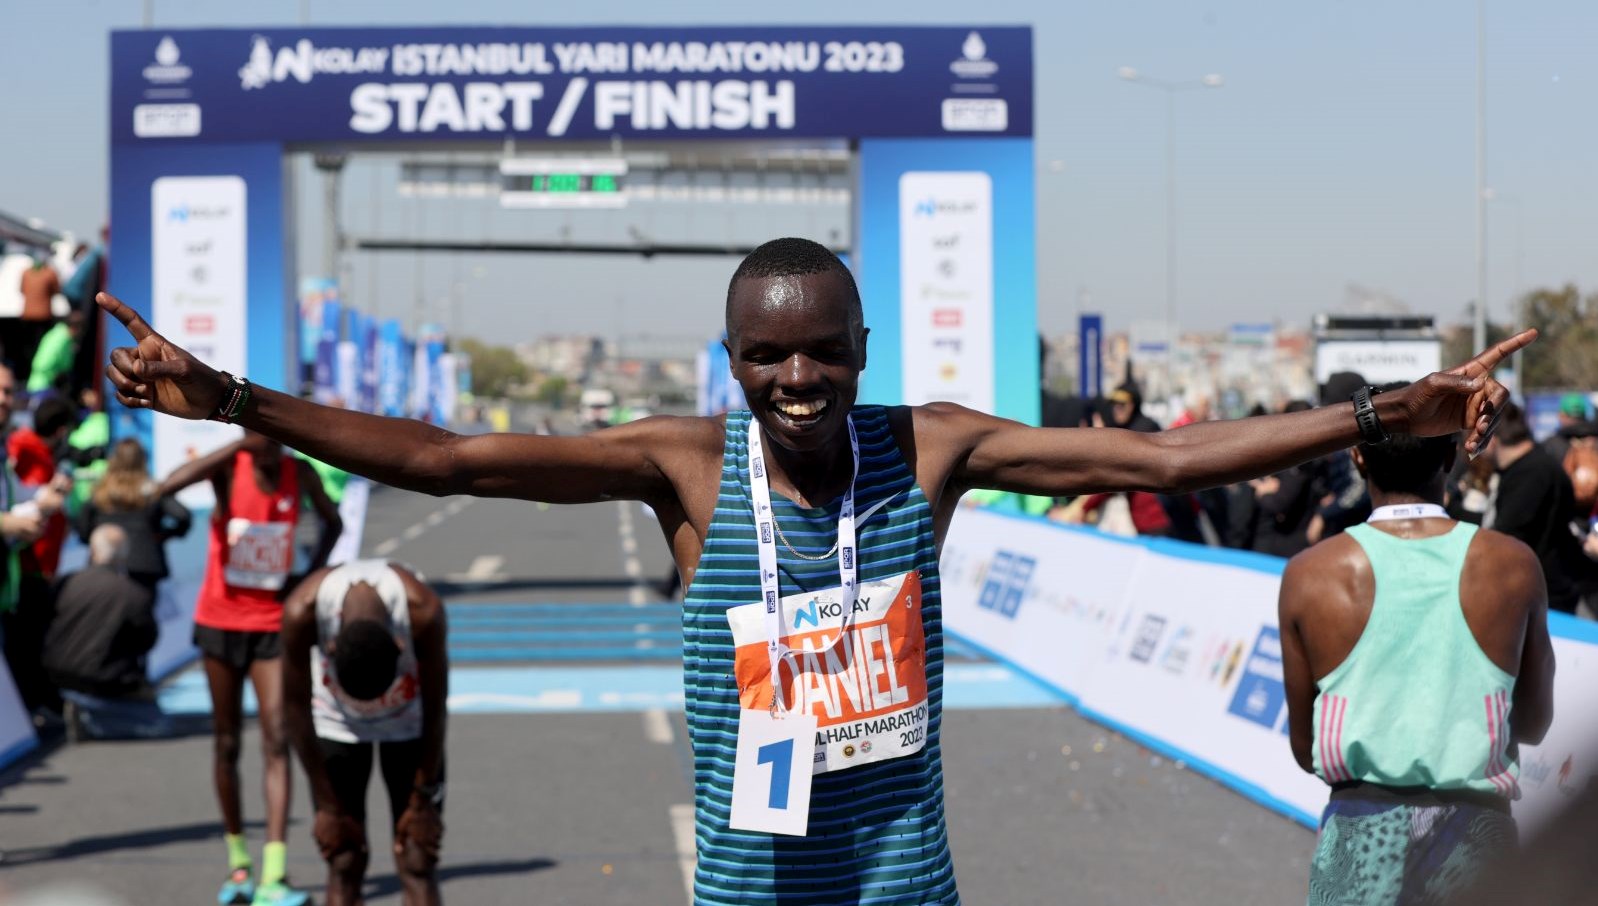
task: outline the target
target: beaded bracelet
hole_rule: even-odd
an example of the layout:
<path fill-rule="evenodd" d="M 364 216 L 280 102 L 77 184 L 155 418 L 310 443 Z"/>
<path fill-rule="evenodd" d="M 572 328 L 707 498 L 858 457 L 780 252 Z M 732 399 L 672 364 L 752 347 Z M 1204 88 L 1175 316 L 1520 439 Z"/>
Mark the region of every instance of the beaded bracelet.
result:
<path fill-rule="evenodd" d="M 252 386 L 248 380 L 241 376 L 236 376 L 224 371 L 220 373 L 228 383 L 229 393 L 210 419 L 232 424 L 242 414 L 252 395 Z"/>

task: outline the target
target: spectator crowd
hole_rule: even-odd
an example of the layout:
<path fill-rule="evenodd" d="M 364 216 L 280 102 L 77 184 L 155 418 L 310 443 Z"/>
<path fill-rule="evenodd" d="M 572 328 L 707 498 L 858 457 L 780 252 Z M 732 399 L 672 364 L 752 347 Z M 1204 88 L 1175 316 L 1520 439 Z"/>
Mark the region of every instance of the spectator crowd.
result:
<path fill-rule="evenodd" d="M 1453 518 L 1514 536 L 1537 552 L 1547 579 L 1551 609 L 1598 618 L 1598 424 L 1586 395 L 1571 392 L 1560 399 L 1557 432 L 1540 442 L 1534 437 L 1524 408 L 1512 403 L 1503 410 L 1494 439 L 1479 457 L 1459 456 L 1446 488 L 1446 507 Z M 1249 482 L 1194 494 L 1166 495 L 1140 491 L 1052 500 L 1020 499 L 998 494 L 977 502 L 1021 508 L 1062 522 L 1093 525 L 1116 534 L 1164 537 L 1288 558 L 1365 520 L 1372 510 L 1367 484 L 1348 451 L 1337 451 L 1321 459 Z M 1141 432 L 1171 430 L 1213 418 L 1209 397 L 1194 395 L 1164 429 L 1145 412 L 1139 387 L 1129 379 L 1103 399 L 1045 398 L 1044 424 L 1057 427 L 1107 426 Z M 1279 411 L 1292 412 L 1344 402 L 1367 382 L 1358 374 L 1340 371 L 1321 385 L 1318 401 L 1292 400 Z M 1245 418 L 1265 414 L 1268 409 L 1257 403 Z"/>

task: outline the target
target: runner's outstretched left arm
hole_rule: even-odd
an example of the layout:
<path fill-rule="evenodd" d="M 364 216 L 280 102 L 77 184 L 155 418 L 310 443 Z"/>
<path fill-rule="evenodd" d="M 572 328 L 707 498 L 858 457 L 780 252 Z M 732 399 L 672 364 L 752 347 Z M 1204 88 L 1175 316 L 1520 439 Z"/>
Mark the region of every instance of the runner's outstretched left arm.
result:
<path fill-rule="evenodd" d="M 1199 423 L 1160 433 L 1138 433 L 1114 429 L 1038 429 L 944 403 L 916 408 L 917 436 L 954 459 L 948 478 L 955 491 L 984 487 L 1030 494 L 1061 496 L 1095 491 L 1132 490 L 1178 493 L 1229 484 L 1271 474 L 1361 441 L 1351 402 L 1300 412 L 1230 421 Z M 1510 396 L 1490 374 L 1504 358 L 1535 340 L 1536 332 L 1530 329 L 1487 350 L 1465 364 L 1371 398 L 1384 431 L 1434 436 L 1464 431 L 1466 451 L 1473 455 L 1483 447 Z"/>

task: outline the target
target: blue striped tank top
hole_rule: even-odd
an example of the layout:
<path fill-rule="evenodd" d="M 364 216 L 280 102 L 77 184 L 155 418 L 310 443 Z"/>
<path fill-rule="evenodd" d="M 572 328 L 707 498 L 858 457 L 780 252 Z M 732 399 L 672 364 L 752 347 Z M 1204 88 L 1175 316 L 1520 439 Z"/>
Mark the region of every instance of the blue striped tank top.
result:
<path fill-rule="evenodd" d="M 920 570 L 926 651 L 928 728 L 926 747 L 911 756 L 814 775 L 807 837 L 799 838 L 729 829 L 739 709 L 728 608 L 760 600 L 758 553 L 748 475 L 749 411 L 729 412 L 718 501 L 699 565 L 684 604 L 684 656 L 686 712 L 694 760 L 697 856 L 694 901 L 701 906 L 729 904 L 958 904 L 947 840 L 940 757 L 943 652 L 938 568 L 931 510 L 899 450 L 884 407 L 864 406 L 853 409 L 862 458 L 856 488 L 860 582 Z M 808 556 L 821 556 L 835 543 L 839 501 L 809 510 L 773 493 L 774 514 L 788 543 Z M 796 557 L 780 542 L 777 551 L 782 595 L 830 588 L 838 585 L 836 555 L 812 561 Z"/>

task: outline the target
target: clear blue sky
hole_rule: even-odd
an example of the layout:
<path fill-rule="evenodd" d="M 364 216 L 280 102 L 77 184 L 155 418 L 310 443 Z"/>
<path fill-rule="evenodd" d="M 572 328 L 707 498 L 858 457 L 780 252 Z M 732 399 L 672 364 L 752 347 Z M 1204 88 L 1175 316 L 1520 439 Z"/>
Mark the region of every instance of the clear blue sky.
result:
<path fill-rule="evenodd" d="M 1163 95 L 1117 79 L 1122 64 L 1168 80 L 1221 72 L 1225 88 L 1181 95 L 1177 113 L 1181 309 L 1184 324 L 1215 328 L 1237 320 L 1273 320 L 1304 326 L 1313 313 L 1341 307 L 1349 283 L 1380 290 L 1447 321 L 1460 320 L 1476 289 L 1473 250 L 1475 4 L 1464 0 L 1331 0 L 1287 4 L 1265 0 L 963 3 L 927 0 L 912 6 L 819 1 L 785 6 L 722 2 L 611 2 L 535 4 L 489 0 L 309 0 L 309 21 L 315 25 L 871 23 L 1030 24 L 1035 28 L 1040 322 L 1053 333 L 1073 322 L 1081 290 L 1116 328 L 1163 311 Z M 1511 202 L 1490 204 L 1490 304 L 1502 315 L 1515 287 L 1565 283 L 1598 290 L 1598 55 L 1598 5 L 1587 0 L 1490 0 L 1488 7 L 1488 183 Z M 105 217 L 108 32 L 141 25 L 140 0 L 58 0 L 7 4 L 0 41 L 5 133 L 0 145 L 0 209 L 90 234 Z M 682 328 L 684 313 L 716 323 L 727 262 L 632 265 L 568 261 L 540 273 L 555 295 L 626 301 L 513 313 L 513 330 L 610 330 L 620 314 L 641 330 Z M 291 25 L 300 22 L 301 0 L 153 0 L 155 27 Z M 525 279 L 529 265 L 506 262 L 472 284 L 464 332 L 505 338 L 506 296 L 491 285 Z M 409 267 L 385 277 L 384 293 L 408 293 Z"/>

